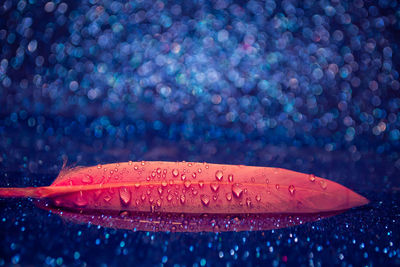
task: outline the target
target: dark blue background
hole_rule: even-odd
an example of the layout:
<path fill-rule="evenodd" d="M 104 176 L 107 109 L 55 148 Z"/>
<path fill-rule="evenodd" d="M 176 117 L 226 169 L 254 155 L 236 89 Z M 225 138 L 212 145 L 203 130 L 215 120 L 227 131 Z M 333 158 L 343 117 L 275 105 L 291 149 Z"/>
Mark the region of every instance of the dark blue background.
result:
<path fill-rule="evenodd" d="M 391 265 L 400 264 L 399 211 L 400 161 L 399 157 L 400 123 L 399 43 L 400 11 L 398 1 L 250 1 L 136 1 L 126 2 L 90 0 L 72 2 L 29 0 L 25 1 L 3 1 L 0 6 L 0 186 L 30 186 L 49 185 L 57 175 L 65 158 L 69 165 L 86 165 L 133 160 L 178 160 L 280 167 L 317 175 L 336 181 L 369 198 L 372 204 L 322 221 L 276 231 L 214 234 L 156 233 L 135 232 L 100 228 L 63 222 L 59 217 L 36 208 L 30 200 L 0 200 L 0 265 L 153 265 L 158 264 L 190 266 L 237 265 Z"/>

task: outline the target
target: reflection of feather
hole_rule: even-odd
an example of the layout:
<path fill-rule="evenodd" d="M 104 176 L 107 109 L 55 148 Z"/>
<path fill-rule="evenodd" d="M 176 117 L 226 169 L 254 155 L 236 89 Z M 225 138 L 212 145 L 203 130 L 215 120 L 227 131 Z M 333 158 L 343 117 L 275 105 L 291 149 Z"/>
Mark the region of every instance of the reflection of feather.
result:
<path fill-rule="evenodd" d="M 326 213 L 300 214 L 293 215 L 287 214 L 239 214 L 235 215 L 217 214 L 193 214 L 187 213 L 183 217 L 181 213 L 142 212 L 114 211 L 73 210 L 53 207 L 46 202 L 38 201 L 40 207 L 60 216 L 67 221 L 75 223 L 88 223 L 116 229 L 128 229 L 136 231 L 159 231 L 182 232 L 206 232 L 247 231 L 260 231 L 290 227 L 316 221 L 339 214 L 341 211 L 330 212 Z"/>
<path fill-rule="evenodd" d="M 11 188 L 0 188 L 0 197 L 22 197 L 45 198 L 50 199 L 55 207 L 85 210 L 114 211 L 183 213 L 198 214 L 206 213 L 223 214 L 290 213 L 298 214 L 338 211 L 369 203 L 367 199 L 343 186 L 331 181 L 315 176 L 277 168 L 183 162 L 128 162 L 88 167 L 80 167 L 63 170 L 53 184 L 47 187 Z"/>

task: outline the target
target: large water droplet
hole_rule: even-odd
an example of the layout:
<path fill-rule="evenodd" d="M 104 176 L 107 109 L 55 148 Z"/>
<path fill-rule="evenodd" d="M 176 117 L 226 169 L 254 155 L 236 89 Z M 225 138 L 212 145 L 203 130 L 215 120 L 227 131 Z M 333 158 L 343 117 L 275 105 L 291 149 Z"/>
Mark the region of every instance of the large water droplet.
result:
<path fill-rule="evenodd" d="M 123 187 L 119 189 L 119 193 L 121 202 L 123 205 L 128 205 L 131 200 L 131 193 L 128 188 Z"/>
<path fill-rule="evenodd" d="M 310 174 L 309 176 L 309 180 L 312 182 L 315 182 L 316 178 L 314 174 Z"/>
<path fill-rule="evenodd" d="M 232 185 L 232 190 L 233 196 L 237 197 L 235 198 L 239 198 L 241 197 L 243 193 L 243 189 L 241 184 L 237 183 L 236 183 Z"/>
<path fill-rule="evenodd" d="M 199 187 L 202 188 L 203 188 L 204 184 L 204 181 L 202 180 L 201 179 L 198 183 Z"/>
<path fill-rule="evenodd" d="M 229 174 L 228 177 L 228 181 L 232 183 L 233 181 L 233 177 L 234 179 L 233 174 Z"/>
<path fill-rule="evenodd" d="M 210 199 L 208 195 L 203 194 L 203 195 L 200 196 L 202 204 L 205 206 L 208 206 L 210 202 Z"/>
<path fill-rule="evenodd" d="M 292 195 L 294 195 L 295 191 L 295 189 L 294 185 L 290 185 L 288 188 L 289 193 Z"/>
<path fill-rule="evenodd" d="M 219 188 L 219 185 L 216 183 L 212 183 L 211 182 L 210 187 L 213 192 L 217 192 Z"/>
<path fill-rule="evenodd" d="M 217 170 L 215 174 L 215 178 L 219 181 L 222 181 L 223 177 L 223 172 L 221 170 Z"/>
<path fill-rule="evenodd" d="M 177 169 L 173 169 L 172 172 L 173 176 L 176 177 L 179 175 L 179 171 Z"/>
<path fill-rule="evenodd" d="M 93 181 L 93 177 L 89 175 L 85 175 L 82 179 L 82 182 L 88 184 L 92 183 Z"/>

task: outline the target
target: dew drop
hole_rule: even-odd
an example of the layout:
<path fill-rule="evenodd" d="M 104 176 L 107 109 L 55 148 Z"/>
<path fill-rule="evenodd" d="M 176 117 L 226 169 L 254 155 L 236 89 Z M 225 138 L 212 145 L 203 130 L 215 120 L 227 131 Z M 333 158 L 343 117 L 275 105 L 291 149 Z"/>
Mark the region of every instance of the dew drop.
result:
<path fill-rule="evenodd" d="M 197 190 L 193 190 L 193 192 L 192 192 L 195 197 L 198 193 L 198 191 Z"/>
<path fill-rule="evenodd" d="M 167 187 L 168 184 L 166 180 L 163 180 L 161 183 L 162 187 Z"/>
<path fill-rule="evenodd" d="M 202 204 L 205 206 L 208 206 L 210 202 L 210 199 L 208 195 L 203 194 L 203 195 L 200 196 Z"/>
<path fill-rule="evenodd" d="M 197 173 L 193 173 L 192 176 L 194 179 L 195 179 L 197 175 L 195 174 Z"/>
<path fill-rule="evenodd" d="M 324 190 L 328 189 L 327 188 L 327 184 L 326 181 L 322 180 L 320 182 L 320 187 Z"/>
<path fill-rule="evenodd" d="M 314 174 L 310 174 L 309 176 L 309 180 L 312 182 L 315 182 L 316 178 Z"/>
<path fill-rule="evenodd" d="M 161 201 L 159 198 L 156 202 L 156 205 L 159 207 L 161 207 Z"/>
<path fill-rule="evenodd" d="M 204 187 L 204 181 L 202 180 L 201 179 L 198 183 L 199 187 L 202 188 Z"/>
<path fill-rule="evenodd" d="M 218 197 L 218 195 L 214 195 L 213 198 L 214 201 L 217 201 Z"/>
<path fill-rule="evenodd" d="M 280 185 L 278 184 L 276 184 L 275 187 L 278 191 L 280 187 Z"/>
<path fill-rule="evenodd" d="M 246 198 L 246 204 L 248 208 L 251 208 L 252 207 L 252 203 L 250 198 Z"/>
<path fill-rule="evenodd" d="M 82 191 L 80 191 L 80 193 L 77 198 L 76 198 L 74 202 L 77 207 L 84 207 L 88 205 L 88 203 L 87 199 L 83 197 Z"/>
<path fill-rule="evenodd" d="M 102 167 L 101 163 L 100 165 L 99 163 L 97 166 L 97 169 L 101 169 Z"/>
<path fill-rule="evenodd" d="M 162 172 L 161 168 L 157 168 L 156 172 L 158 173 L 156 174 L 161 174 L 161 170 Z"/>
<path fill-rule="evenodd" d="M 295 191 L 295 189 L 294 185 L 290 185 L 288 188 L 289 193 L 292 195 L 294 195 Z"/>
<path fill-rule="evenodd" d="M 185 203 L 186 199 L 184 195 L 181 195 L 180 198 L 180 203 L 183 204 Z"/>
<path fill-rule="evenodd" d="M 158 193 L 161 195 L 163 191 L 163 190 L 160 186 L 158 189 Z"/>
<path fill-rule="evenodd" d="M 141 161 L 141 165 L 144 166 L 145 165 L 145 161 Z"/>
<path fill-rule="evenodd" d="M 228 181 L 232 183 L 233 181 L 233 174 L 229 174 L 228 177 Z"/>
<path fill-rule="evenodd" d="M 243 189 L 241 184 L 236 183 L 232 185 L 232 190 L 233 196 L 237 197 L 235 198 L 239 198 L 241 197 L 243 193 Z"/>
<path fill-rule="evenodd" d="M 144 194 L 141 195 L 141 200 L 144 201 L 145 201 L 146 197 L 146 195 Z"/>
<path fill-rule="evenodd" d="M 179 175 L 179 171 L 177 169 L 173 169 L 172 172 L 173 176 L 176 177 Z"/>
<path fill-rule="evenodd" d="M 92 183 L 93 181 L 93 177 L 89 175 L 85 175 L 82 179 L 82 182 L 88 184 Z"/>
<path fill-rule="evenodd" d="M 167 197 L 167 200 L 170 201 L 174 198 L 173 197 L 170 193 Z"/>
<path fill-rule="evenodd" d="M 191 186 L 191 182 L 188 180 L 187 179 L 184 183 L 185 188 L 187 188 L 187 189 Z"/>
<path fill-rule="evenodd" d="M 189 167 L 191 167 L 193 165 L 190 161 L 187 165 Z"/>
<path fill-rule="evenodd" d="M 130 161 L 129 160 L 128 165 L 132 165 L 133 163 L 134 162 Z"/>
<path fill-rule="evenodd" d="M 131 194 L 129 190 L 127 188 L 123 187 L 119 189 L 119 193 L 121 202 L 123 205 L 128 205 L 130 203 L 131 199 Z"/>
<path fill-rule="evenodd" d="M 219 181 L 222 181 L 223 176 L 223 172 L 221 170 L 217 170 L 215 174 L 215 178 Z"/>
<path fill-rule="evenodd" d="M 201 173 L 202 171 L 202 169 L 200 167 L 198 170 L 198 173 Z"/>
<path fill-rule="evenodd" d="M 106 195 L 105 195 L 103 199 L 107 202 L 108 202 L 113 198 L 108 194 Z"/>
<path fill-rule="evenodd" d="M 134 165 L 134 170 L 138 171 L 137 170 L 139 169 L 138 165 Z"/>
<path fill-rule="evenodd" d="M 261 200 L 261 196 L 260 195 L 256 195 L 255 199 L 256 199 L 257 202 L 260 202 Z"/>
<path fill-rule="evenodd" d="M 209 165 L 206 164 L 205 167 L 207 169 L 209 169 Z"/>
<path fill-rule="evenodd" d="M 181 180 L 184 181 L 186 179 L 186 175 L 184 174 L 181 175 Z"/>
<path fill-rule="evenodd" d="M 211 182 L 210 187 L 213 192 L 217 192 L 219 188 L 219 185 L 216 183 L 212 183 Z"/>
<path fill-rule="evenodd" d="M 232 199 L 232 194 L 231 193 L 227 193 L 226 195 L 226 199 L 229 201 L 233 200 Z"/>

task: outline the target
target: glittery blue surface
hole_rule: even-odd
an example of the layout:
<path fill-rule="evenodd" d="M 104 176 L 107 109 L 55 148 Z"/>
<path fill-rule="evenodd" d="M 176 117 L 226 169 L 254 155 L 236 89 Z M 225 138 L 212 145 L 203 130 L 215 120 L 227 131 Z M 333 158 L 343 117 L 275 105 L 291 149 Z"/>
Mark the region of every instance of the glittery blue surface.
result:
<path fill-rule="evenodd" d="M 133 232 L 66 223 L 57 216 L 39 209 L 29 200 L 0 200 L 0 265 L 91 266 L 105 265 L 232 266 L 313 266 L 324 265 L 383 266 L 400 264 L 400 178 L 400 84 L 399 80 L 400 2 L 386 0 L 322 1 L 233 1 L 227 0 L 205 1 L 74 1 L 0 1 L 0 186 L 30 186 L 49 185 L 57 175 L 65 158 L 70 164 L 85 165 L 133 160 L 178 160 L 280 167 L 317 175 L 336 181 L 369 198 L 369 205 L 320 221 L 290 228 L 271 231 L 214 234 Z"/>

